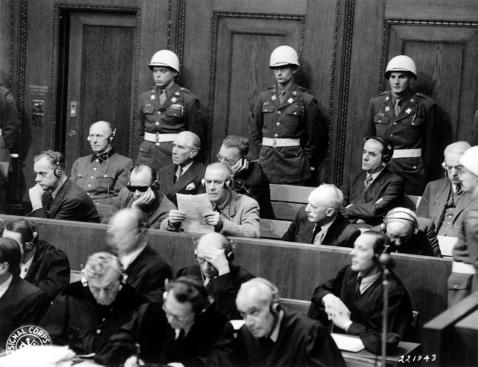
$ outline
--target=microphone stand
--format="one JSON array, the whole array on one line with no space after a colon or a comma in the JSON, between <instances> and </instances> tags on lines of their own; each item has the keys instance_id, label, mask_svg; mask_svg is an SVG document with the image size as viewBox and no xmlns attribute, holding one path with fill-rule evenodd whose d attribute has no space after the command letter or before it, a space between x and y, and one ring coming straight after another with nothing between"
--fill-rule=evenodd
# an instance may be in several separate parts
<instances>
[{"instance_id":1,"label":"microphone stand","mask_svg":"<svg viewBox=\"0 0 478 367\"><path fill-rule=\"evenodd\" d=\"M386 367L386 347L387 343L388 323L388 299L390 282L389 281L390 269L393 265L393 260L389 253L382 253L379 258L379 262L382 267L382 275L383 297L383 302L382 325L381 348L381 363L382 367Z\"/></svg>"}]
</instances>

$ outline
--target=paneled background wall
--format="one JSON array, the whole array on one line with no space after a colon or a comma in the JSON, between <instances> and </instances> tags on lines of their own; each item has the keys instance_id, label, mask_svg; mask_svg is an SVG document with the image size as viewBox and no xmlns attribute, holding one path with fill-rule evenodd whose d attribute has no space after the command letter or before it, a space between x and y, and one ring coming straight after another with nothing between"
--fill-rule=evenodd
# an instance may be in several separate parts
<instances>
[{"instance_id":1,"label":"paneled background wall","mask_svg":"<svg viewBox=\"0 0 478 367\"><path fill-rule=\"evenodd\" d=\"M248 135L249 108L257 93L274 83L268 64L269 53L278 45L286 43L299 49L301 64L300 82L316 96L329 126L329 154L321 169L320 179L341 184L343 176L359 169L366 106L370 98L387 87L383 74L387 60L397 54L406 53L415 59L418 69L418 89L434 98L440 106L441 123L449 141L459 139L471 140L474 133L473 116L478 107L478 1L472 0L206 0L0 0L0 82L10 88L16 96L22 122L21 160L14 165L9 198L12 208L19 211L27 188L33 184L32 157L46 147L66 152L68 168L76 156L89 153L86 138L89 123L99 119L111 120L118 128L117 150L134 157L140 140L141 129L137 117L137 95L152 86L152 79L147 65L153 53L160 48L170 48L179 54L182 67L180 82L200 98L206 114L208 125L208 155L215 156L223 137L230 133Z\"/></svg>"}]
</instances>

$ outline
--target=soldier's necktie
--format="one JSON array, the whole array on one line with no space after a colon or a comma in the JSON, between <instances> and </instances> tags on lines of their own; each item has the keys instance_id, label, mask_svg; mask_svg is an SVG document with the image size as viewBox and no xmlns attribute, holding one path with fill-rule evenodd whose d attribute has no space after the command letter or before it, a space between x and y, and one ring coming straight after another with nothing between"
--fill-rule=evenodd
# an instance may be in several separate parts
<instances>
[{"instance_id":1,"label":"soldier's necktie","mask_svg":"<svg viewBox=\"0 0 478 367\"><path fill-rule=\"evenodd\" d=\"M394 107L394 111L396 118L399 115L402 107L402 104L400 99L396 99Z\"/></svg>"},{"instance_id":2,"label":"soldier's necktie","mask_svg":"<svg viewBox=\"0 0 478 367\"><path fill-rule=\"evenodd\" d=\"M160 105L162 105L166 102L167 98L167 94L165 89L162 89L160 94L159 99Z\"/></svg>"},{"instance_id":3,"label":"soldier's necktie","mask_svg":"<svg viewBox=\"0 0 478 367\"><path fill-rule=\"evenodd\" d=\"M285 102L286 98L286 90L281 90L279 94L279 98L280 104L283 104Z\"/></svg>"}]
</instances>

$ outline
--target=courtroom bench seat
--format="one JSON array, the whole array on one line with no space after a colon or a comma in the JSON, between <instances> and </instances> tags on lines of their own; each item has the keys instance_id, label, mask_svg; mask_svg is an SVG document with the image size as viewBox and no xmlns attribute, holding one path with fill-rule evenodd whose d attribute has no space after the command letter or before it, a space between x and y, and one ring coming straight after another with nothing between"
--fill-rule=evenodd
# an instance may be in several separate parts
<instances>
[{"instance_id":1,"label":"courtroom bench seat","mask_svg":"<svg viewBox=\"0 0 478 367\"><path fill-rule=\"evenodd\" d=\"M331 246L321 246L273 240L233 237L236 247L236 256L235 263L244 267L254 274L270 280L278 286L282 297L298 300L309 300L316 286L335 277L338 271L350 262L350 249ZM400 254L393 254L396 264L395 271L402 281L410 294L413 309L420 312L420 322L426 322L446 309L447 301L447 279L451 271L451 261L448 259ZM70 261L71 269L79 271L89 255L106 247L105 239L107 226L102 224L35 218L40 238L54 244L66 253ZM195 240L201 235L195 234L163 232L156 230L149 230L147 234L148 241L172 267L174 271L194 263ZM5 222L19 219L21 217L1 215Z\"/></svg>"}]
</instances>

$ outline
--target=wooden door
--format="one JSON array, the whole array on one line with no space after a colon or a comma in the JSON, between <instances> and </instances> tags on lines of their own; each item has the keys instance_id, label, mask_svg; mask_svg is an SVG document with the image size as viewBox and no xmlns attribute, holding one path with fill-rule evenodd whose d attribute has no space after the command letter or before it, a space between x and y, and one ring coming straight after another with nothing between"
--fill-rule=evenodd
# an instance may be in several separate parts
<instances>
[{"instance_id":1,"label":"wooden door","mask_svg":"<svg viewBox=\"0 0 478 367\"><path fill-rule=\"evenodd\" d=\"M92 153L90 147L86 139L89 132L89 126L94 122L100 120L108 121L116 128L116 132L114 145L117 152L129 156L130 152L130 129L133 119L133 89L136 18L134 14L125 12L121 13L93 12L72 12L70 16L67 91L65 124L64 134L66 166L69 173L72 164L77 157Z\"/></svg>"}]
</instances>

